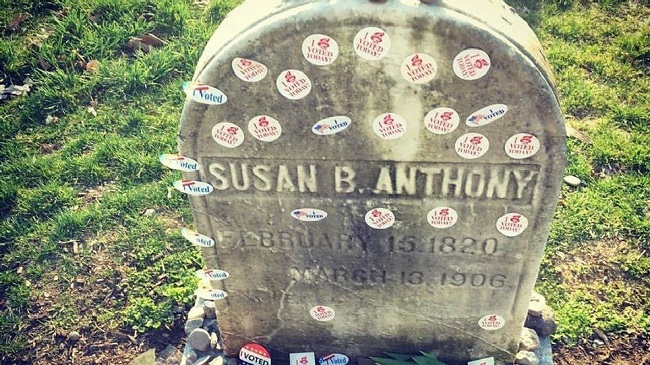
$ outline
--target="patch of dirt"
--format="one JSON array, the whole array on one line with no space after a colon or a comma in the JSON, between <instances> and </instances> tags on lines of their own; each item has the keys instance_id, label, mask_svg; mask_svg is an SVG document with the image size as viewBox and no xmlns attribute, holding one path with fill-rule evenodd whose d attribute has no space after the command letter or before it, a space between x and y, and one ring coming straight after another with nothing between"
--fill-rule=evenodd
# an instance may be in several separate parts
<instances>
[{"instance_id":1,"label":"patch of dirt","mask_svg":"<svg viewBox=\"0 0 650 365\"><path fill-rule=\"evenodd\" d=\"M576 347L558 346L554 346L553 352L554 362L555 365L591 365L595 364L610 365L650 365L650 339L647 337L638 337L636 338L618 338L609 340L609 345L596 345L592 343L586 343Z\"/></svg>"}]
</instances>

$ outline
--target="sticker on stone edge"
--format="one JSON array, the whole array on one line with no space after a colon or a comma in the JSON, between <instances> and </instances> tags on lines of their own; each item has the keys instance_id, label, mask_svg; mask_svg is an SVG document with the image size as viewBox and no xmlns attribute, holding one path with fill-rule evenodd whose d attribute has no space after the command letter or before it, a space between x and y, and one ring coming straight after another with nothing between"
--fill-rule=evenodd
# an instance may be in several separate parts
<instances>
[{"instance_id":1,"label":"sticker on stone edge","mask_svg":"<svg viewBox=\"0 0 650 365\"><path fill-rule=\"evenodd\" d=\"M263 64L259 62L243 58L234 58L231 65L234 73L238 78L244 81L253 83L254 82L258 82L264 79L267 75L268 71L267 67Z\"/></svg>"},{"instance_id":2,"label":"sticker on stone edge","mask_svg":"<svg viewBox=\"0 0 650 365\"><path fill-rule=\"evenodd\" d=\"M367 225L373 228L378 229L386 229L391 227L396 221L395 216L391 210L384 208L375 208L368 211L365 215L365 221Z\"/></svg>"},{"instance_id":3,"label":"sticker on stone edge","mask_svg":"<svg viewBox=\"0 0 650 365\"><path fill-rule=\"evenodd\" d=\"M478 133L468 133L456 139L455 145L455 149L458 155L463 158L468 159L474 159L478 158L482 156L488 151L489 147L489 142L487 138L483 135Z\"/></svg>"},{"instance_id":4,"label":"sticker on stone edge","mask_svg":"<svg viewBox=\"0 0 650 365\"><path fill-rule=\"evenodd\" d=\"M233 148L237 147L243 143L244 139L244 134L243 130L236 125L232 123L228 122L222 122L213 126L211 133L214 140L220 145L229 148Z\"/></svg>"},{"instance_id":5,"label":"sticker on stone edge","mask_svg":"<svg viewBox=\"0 0 650 365\"><path fill-rule=\"evenodd\" d=\"M227 292L224 291L219 289L197 289L194 293L197 297L202 299L209 300L220 300L224 299L228 296Z\"/></svg>"},{"instance_id":6,"label":"sticker on stone edge","mask_svg":"<svg viewBox=\"0 0 650 365\"><path fill-rule=\"evenodd\" d=\"M159 161L165 166L171 169L178 170L185 172L191 172L198 171L201 167L199 163L193 159L176 154L161 154L159 157Z\"/></svg>"},{"instance_id":7,"label":"sticker on stone edge","mask_svg":"<svg viewBox=\"0 0 650 365\"><path fill-rule=\"evenodd\" d=\"M201 103L211 105L219 105L224 104L227 100L227 96L220 90L208 85L191 82L183 82L182 87L183 91L195 101Z\"/></svg>"},{"instance_id":8,"label":"sticker on stone edge","mask_svg":"<svg viewBox=\"0 0 650 365\"><path fill-rule=\"evenodd\" d=\"M311 308L309 312L312 318L318 321L324 322L327 321L331 321L335 316L335 312L331 307L325 306L315 306Z\"/></svg>"},{"instance_id":9,"label":"sticker on stone edge","mask_svg":"<svg viewBox=\"0 0 650 365\"><path fill-rule=\"evenodd\" d=\"M357 55L366 60L375 61L384 58L388 53L390 49L391 43L390 37L388 35L383 29L375 27L368 27L363 29L356 34L353 42L353 46Z\"/></svg>"},{"instance_id":10,"label":"sticker on stone edge","mask_svg":"<svg viewBox=\"0 0 650 365\"><path fill-rule=\"evenodd\" d=\"M491 66L491 61L488 54L480 49L474 48L470 48L460 52L454 59L453 64L454 73L461 79L470 81L479 79L486 75Z\"/></svg>"},{"instance_id":11,"label":"sticker on stone edge","mask_svg":"<svg viewBox=\"0 0 650 365\"><path fill-rule=\"evenodd\" d=\"M215 241L211 238L186 228L181 228L181 232L182 236L190 242L198 246L203 247L212 247L215 245Z\"/></svg>"},{"instance_id":12,"label":"sticker on stone edge","mask_svg":"<svg viewBox=\"0 0 650 365\"><path fill-rule=\"evenodd\" d=\"M373 132L378 136L383 139L388 140L396 139L400 137L405 134L406 130L406 120L398 114L392 113L384 113L374 119L373 124Z\"/></svg>"},{"instance_id":13,"label":"sticker on stone edge","mask_svg":"<svg viewBox=\"0 0 650 365\"><path fill-rule=\"evenodd\" d=\"M531 157L535 155L541 148L541 144L538 138L531 134L525 133L519 133L510 137L504 146L504 150L509 157L516 159L523 159Z\"/></svg>"},{"instance_id":14,"label":"sticker on stone edge","mask_svg":"<svg viewBox=\"0 0 650 365\"><path fill-rule=\"evenodd\" d=\"M442 229L451 227L456 224L458 220L458 216L457 212L453 208L447 207L438 207L429 211L427 215L427 220L430 225L435 228L440 228Z\"/></svg>"},{"instance_id":15,"label":"sticker on stone edge","mask_svg":"<svg viewBox=\"0 0 650 365\"><path fill-rule=\"evenodd\" d=\"M250 134L257 139L264 142L271 142L279 138L282 132L282 128L280 123L275 119L267 115L259 115L254 117L249 121L248 126L248 130Z\"/></svg>"},{"instance_id":16,"label":"sticker on stone edge","mask_svg":"<svg viewBox=\"0 0 650 365\"><path fill-rule=\"evenodd\" d=\"M301 71L293 69L289 69L282 72L278 77L276 81L276 86L281 95L290 100L298 100L304 98L310 93L312 86L310 79Z\"/></svg>"},{"instance_id":17,"label":"sticker on stone edge","mask_svg":"<svg viewBox=\"0 0 650 365\"><path fill-rule=\"evenodd\" d=\"M201 196L209 194L213 191L213 187L209 184L204 182L193 180L181 179L183 180L178 180L173 183L174 188L183 193L193 196Z\"/></svg>"},{"instance_id":18,"label":"sticker on stone edge","mask_svg":"<svg viewBox=\"0 0 650 365\"><path fill-rule=\"evenodd\" d=\"M505 324L505 320L502 316L495 314L491 314L483 317L478 321L478 325L483 329L490 331L497 330L503 328Z\"/></svg>"},{"instance_id":19,"label":"sticker on stone edge","mask_svg":"<svg viewBox=\"0 0 650 365\"><path fill-rule=\"evenodd\" d=\"M321 120L316 123L311 129L314 134L325 136L335 134L340 132L348 128L351 124L351 119L346 116L333 116Z\"/></svg>"},{"instance_id":20,"label":"sticker on stone edge","mask_svg":"<svg viewBox=\"0 0 650 365\"><path fill-rule=\"evenodd\" d=\"M445 107L440 107L432 110L424 117L424 126L432 133L442 135L453 132L460 125L460 115L453 109Z\"/></svg>"},{"instance_id":21,"label":"sticker on stone edge","mask_svg":"<svg viewBox=\"0 0 650 365\"><path fill-rule=\"evenodd\" d=\"M503 104L494 104L485 107L471 114L466 120L466 125L470 127L481 127L490 124L504 116L507 113L508 109L507 105Z\"/></svg>"},{"instance_id":22,"label":"sticker on stone edge","mask_svg":"<svg viewBox=\"0 0 650 365\"><path fill-rule=\"evenodd\" d=\"M271 358L269 353L267 349L261 345L256 343L248 343L241 348L239 354L239 358L244 364L259 365L271 365Z\"/></svg>"},{"instance_id":23,"label":"sticker on stone edge","mask_svg":"<svg viewBox=\"0 0 650 365\"><path fill-rule=\"evenodd\" d=\"M321 365L344 365L348 364L349 360L349 357L343 354L337 353L332 353L330 354L324 355L318 359L318 364Z\"/></svg>"},{"instance_id":24,"label":"sticker on stone edge","mask_svg":"<svg viewBox=\"0 0 650 365\"><path fill-rule=\"evenodd\" d=\"M413 84L424 84L434 79L437 72L437 63L433 57L427 54L419 53L414 53L403 60L401 67L401 73L404 79Z\"/></svg>"},{"instance_id":25,"label":"sticker on stone edge","mask_svg":"<svg viewBox=\"0 0 650 365\"><path fill-rule=\"evenodd\" d=\"M497 220L496 225L497 230L504 235L508 237L514 237L519 235L527 229L528 225L528 219L521 214L517 213L509 213L502 216Z\"/></svg>"},{"instance_id":26,"label":"sticker on stone edge","mask_svg":"<svg viewBox=\"0 0 650 365\"><path fill-rule=\"evenodd\" d=\"M309 208L300 208L292 211L291 214L292 217L298 220L308 222L313 222L322 220L327 217L327 212L319 209Z\"/></svg>"},{"instance_id":27,"label":"sticker on stone edge","mask_svg":"<svg viewBox=\"0 0 650 365\"><path fill-rule=\"evenodd\" d=\"M304 39L302 46L302 53L306 60L315 65L320 66L330 65L336 60L339 54L339 48L337 42L332 38L326 35L320 34L312 34Z\"/></svg>"},{"instance_id":28,"label":"sticker on stone edge","mask_svg":"<svg viewBox=\"0 0 650 365\"><path fill-rule=\"evenodd\" d=\"M214 269L200 269L195 272L195 276L200 279L206 279L212 281L223 280L229 277L231 275L227 272L222 270Z\"/></svg>"},{"instance_id":29,"label":"sticker on stone edge","mask_svg":"<svg viewBox=\"0 0 650 365\"><path fill-rule=\"evenodd\" d=\"M467 365L495 365L494 358L492 357L487 357L489 358L485 358L468 362Z\"/></svg>"},{"instance_id":30,"label":"sticker on stone edge","mask_svg":"<svg viewBox=\"0 0 650 365\"><path fill-rule=\"evenodd\" d=\"M315 357L315 353L313 352L304 352L300 353L290 353L290 360L289 365L316 365Z\"/></svg>"}]
</instances>

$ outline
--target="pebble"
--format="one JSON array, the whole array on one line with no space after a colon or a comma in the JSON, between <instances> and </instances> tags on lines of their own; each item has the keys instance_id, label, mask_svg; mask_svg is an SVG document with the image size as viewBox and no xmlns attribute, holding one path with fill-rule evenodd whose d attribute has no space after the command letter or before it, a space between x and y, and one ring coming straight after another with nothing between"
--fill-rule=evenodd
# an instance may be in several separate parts
<instances>
[{"instance_id":1,"label":"pebble","mask_svg":"<svg viewBox=\"0 0 650 365\"><path fill-rule=\"evenodd\" d=\"M203 365L208 364L209 360L210 362L211 356L209 355L205 356L204 356L196 360L197 361L193 364L196 365Z\"/></svg>"},{"instance_id":2,"label":"pebble","mask_svg":"<svg viewBox=\"0 0 650 365\"><path fill-rule=\"evenodd\" d=\"M80 334L76 331L72 331L68 334L67 339L68 341L72 343L73 343L77 342L80 338Z\"/></svg>"},{"instance_id":3,"label":"pebble","mask_svg":"<svg viewBox=\"0 0 650 365\"><path fill-rule=\"evenodd\" d=\"M535 330L540 337L547 337L555 333L557 329L557 324L554 318L554 314L551 308L546 305L542 311L541 316L538 317L534 316L527 316L524 326L531 329Z\"/></svg>"},{"instance_id":4,"label":"pebble","mask_svg":"<svg viewBox=\"0 0 650 365\"><path fill-rule=\"evenodd\" d=\"M187 321L186 321L184 329L186 334L187 335L188 335L193 331L196 329L201 327L203 323L203 319L192 319Z\"/></svg>"},{"instance_id":5,"label":"pebble","mask_svg":"<svg viewBox=\"0 0 650 365\"><path fill-rule=\"evenodd\" d=\"M540 340L537 334L534 330L523 327L522 332L520 346L519 345L520 350L530 351L534 351L540 347Z\"/></svg>"},{"instance_id":6,"label":"pebble","mask_svg":"<svg viewBox=\"0 0 650 365\"><path fill-rule=\"evenodd\" d=\"M203 320L205 315L204 312L203 308L196 306L195 306L191 308L188 313L188 320L195 319L199 319Z\"/></svg>"},{"instance_id":7,"label":"pebble","mask_svg":"<svg viewBox=\"0 0 650 365\"><path fill-rule=\"evenodd\" d=\"M198 357L195 351L191 349L187 349L187 347L184 354L184 357L186 361L187 364L194 364Z\"/></svg>"},{"instance_id":8,"label":"pebble","mask_svg":"<svg viewBox=\"0 0 650 365\"><path fill-rule=\"evenodd\" d=\"M569 185L575 187L577 187L581 185L581 180L575 176L569 175L568 175L564 177L564 182Z\"/></svg>"},{"instance_id":9,"label":"pebble","mask_svg":"<svg viewBox=\"0 0 650 365\"><path fill-rule=\"evenodd\" d=\"M528 310L528 314L532 316L538 317L542 317L542 312L546 306L545 303L537 301L531 301L529 304Z\"/></svg>"},{"instance_id":10,"label":"pebble","mask_svg":"<svg viewBox=\"0 0 650 365\"><path fill-rule=\"evenodd\" d=\"M544 304L546 304L546 301L544 296L536 292L533 292L530 300L532 302L540 302Z\"/></svg>"},{"instance_id":11,"label":"pebble","mask_svg":"<svg viewBox=\"0 0 650 365\"><path fill-rule=\"evenodd\" d=\"M540 361L535 354L535 353L528 351L521 351L516 354L515 360L515 364L526 365L539 365Z\"/></svg>"},{"instance_id":12,"label":"pebble","mask_svg":"<svg viewBox=\"0 0 650 365\"><path fill-rule=\"evenodd\" d=\"M216 333L215 332L211 332L210 335L211 347L215 349L216 350L221 350L221 346L220 346L218 337Z\"/></svg>"},{"instance_id":13,"label":"pebble","mask_svg":"<svg viewBox=\"0 0 650 365\"><path fill-rule=\"evenodd\" d=\"M205 317L205 318L209 318L212 319L216 318L217 313L216 306L214 302L215 301L206 301L203 305L203 309Z\"/></svg>"},{"instance_id":14,"label":"pebble","mask_svg":"<svg viewBox=\"0 0 650 365\"><path fill-rule=\"evenodd\" d=\"M223 356L218 356L210 362L209 365L224 365L224 360Z\"/></svg>"},{"instance_id":15,"label":"pebble","mask_svg":"<svg viewBox=\"0 0 650 365\"><path fill-rule=\"evenodd\" d=\"M210 338L210 334L205 330L201 328L197 328L192 331L188 336L187 343L194 349L200 351L208 351L211 346Z\"/></svg>"},{"instance_id":16,"label":"pebble","mask_svg":"<svg viewBox=\"0 0 650 365\"><path fill-rule=\"evenodd\" d=\"M604 344L609 345L610 343L609 339L603 331L595 327L594 332L604 343Z\"/></svg>"}]
</instances>

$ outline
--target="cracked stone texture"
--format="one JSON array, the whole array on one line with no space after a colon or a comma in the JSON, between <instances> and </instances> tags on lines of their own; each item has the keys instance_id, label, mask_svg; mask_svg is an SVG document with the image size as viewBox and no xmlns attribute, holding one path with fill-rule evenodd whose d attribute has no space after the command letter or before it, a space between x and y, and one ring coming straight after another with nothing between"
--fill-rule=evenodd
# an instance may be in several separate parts
<instances>
[{"instance_id":1,"label":"cracked stone texture","mask_svg":"<svg viewBox=\"0 0 650 365\"><path fill-rule=\"evenodd\" d=\"M216 303L226 353L233 357L246 342L256 341L268 348L274 357L287 358L290 352L344 353L351 357L379 355L387 351L409 353L436 350L448 364L465 363L468 359L494 356L498 361L513 362L562 181L566 150L564 125L549 70L537 40L525 23L500 1L482 2L446 1L428 5L391 0L379 5L364 1L272 1L248 1L228 16L212 37L198 63L193 80L216 87L228 96L225 105L205 105L186 98L179 134L180 152L202 164L202 170L183 174L184 178L209 182L216 190L210 195L189 198L197 231L215 239L216 246L202 249L207 267L229 271L230 278L216 283L229 297ZM392 39L387 57L377 61L364 60L355 53L352 40L361 29L380 26ZM492 65L486 76L474 81L462 80L451 69L455 55L472 46L488 53ZM302 40L315 32L333 37L341 52L330 66L317 66L308 62L301 53ZM416 52L433 56L438 67L434 79L424 84L411 84L401 76L402 63ZM311 93L299 100L288 100L277 91L276 78L289 68L305 72L312 85ZM459 127L444 136L429 132L423 122L429 111L442 106L455 109L460 117ZM506 140L518 133L530 133L538 138L542 146L534 157L513 160L505 152ZM456 139L469 132L482 133L491 143L486 155L475 159L463 159L454 150ZM406 119L406 133L397 139L385 140L373 133L373 119L389 111ZM248 130L249 121L262 113L280 121L282 135L273 142L258 141ZM232 62L237 57L249 58L268 66L268 75L260 82L244 82L233 73ZM225 120L242 129L244 142L236 148L223 147L212 138L212 127ZM496 230L496 219L507 213L519 213L528 219L528 228L517 237L508 237ZM491 124L473 128L465 121L477 110L499 103L508 105L508 113ZM427 213L435 207L451 207L458 212L458 222L448 229L432 228L427 221ZM324 136L313 134L312 127L323 118L346 115L353 123L340 133ZM376 230L365 224L365 214L377 207L389 208L398 221L388 229ZM302 208L317 208L329 213L326 219L311 222L298 220L290 212ZM321 305L330 307L337 313L332 321L318 322L310 316L310 308ZM504 327L489 331L478 326L481 319L495 313L505 320Z\"/></svg>"}]
</instances>

